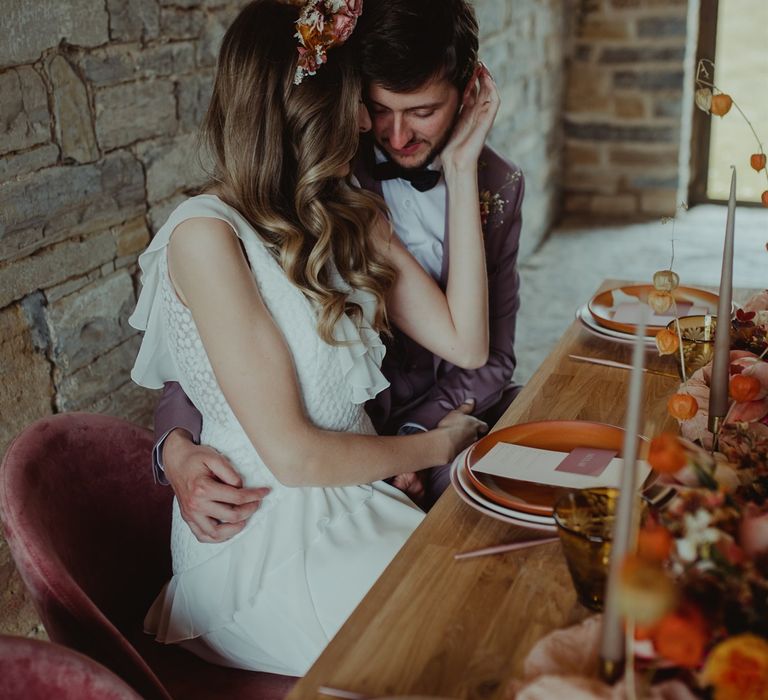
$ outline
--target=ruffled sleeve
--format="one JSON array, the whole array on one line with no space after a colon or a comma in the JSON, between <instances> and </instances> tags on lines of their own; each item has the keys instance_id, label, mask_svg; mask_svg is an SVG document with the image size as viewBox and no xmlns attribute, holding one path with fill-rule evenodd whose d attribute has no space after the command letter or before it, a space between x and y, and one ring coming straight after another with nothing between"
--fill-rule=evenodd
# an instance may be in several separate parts
<instances>
[{"instance_id":1,"label":"ruffled sleeve","mask_svg":"<svg viewBox=\"0 0 768 700\"><path fill-rule=\"evenodd\" d=\"M160 389L166 381L177 381L178 373L175 361L171 352L167 328L164 318L162 303L161 284L162 264L171 233L182 219L177 217L178 208L154 237L149 246L140 256L138 261L141 272L141 289L136 307L129 319L129 324L144 334L138 354L131 373L132 380L139 385L152 389Z\"/></svg>"},{"instance_id":2,"label":"ruffled sleeve","mask_svg":"<svg viewBox=\"0 0 768 700\"><path fill-rule=\"evenodd\" d=\"M375 309L375 298L368 292L361 290L350 290L348 300L361 306L363 314L356 324L346 313L341 316L334 330L334 339L346 342L342 345L337 346L342 369L345 377L352 390L352 401L357 404L366 402L388 387L389 383L380 370L386 349L379 336L372 326Z\"/></svg>"},{"instance_id":3,"label":"ruffled sleeve","mask_svg":"<svg viewBox=\"0 0 768 700\"><path fill-rule=\"evenodd\" d=\"M218 218L230 224L238 236L242 237L238 222L233 217L233 210L217 197L210 195L202 195L186 200L177 207L154 237L147 249L140 256L138 261L141 272L141 289L136 308L129 319L129 325L144 333L143 338L131 375L132 380L139 385L152 389L162 388L165 382L180 380L179 373L172 351L163 307L161 287L166 270L166 251L172 232L186 219L197 217Z\"/></svg>"}]
</instances>

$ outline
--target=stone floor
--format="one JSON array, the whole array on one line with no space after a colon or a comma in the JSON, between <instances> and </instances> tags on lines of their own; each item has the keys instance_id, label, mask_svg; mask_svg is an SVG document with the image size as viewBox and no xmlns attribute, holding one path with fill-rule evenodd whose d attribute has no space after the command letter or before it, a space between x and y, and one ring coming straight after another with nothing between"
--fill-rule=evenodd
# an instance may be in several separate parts
<instances>
[{"instance_id":1,"label":"stone floor","mask_svg":"<svg viewBox=\"0 0 768 700\"><path fill-rule=\"evenodd\" d=\"M555 230L540 248L521 264L521 308L518 317L516 343L518 366L515 377L519 382L527 381L573 319L576 309L586 302L605 278L617 278L650 282L654 271L670 267L672 224L661 221L616 227L562 227ZM684 285L719 285L726 214L725 206L700 205L678 215L674 226L675 254L673 267ZM736 211L734 282L737 287L768 288L768 209L741 207Z\"/></svg>"}]
</instances>

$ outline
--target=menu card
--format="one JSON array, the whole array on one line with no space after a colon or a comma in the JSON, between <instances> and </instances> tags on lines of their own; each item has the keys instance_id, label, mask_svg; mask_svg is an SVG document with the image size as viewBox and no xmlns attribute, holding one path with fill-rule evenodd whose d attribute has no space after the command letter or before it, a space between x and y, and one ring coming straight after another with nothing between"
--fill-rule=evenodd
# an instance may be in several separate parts
<instances>
[{"instance_id":1,"label":"menu card","mask_svg":"<svg viewBox=\"0 0 768 700\"><path fill-rule=\"evenodd\" d=\"M535 448L514 444L499 442L472 467L473 471L511 479L568 488L619 487L624 460L616 456L616 451L579 447L569 453ZM637 460L639 483L643 483L651 469L648 463L642 460Z\"/></svg>"},{"instance_id":2,"label":"menu card","mask_svg":"<svg viewBox=\"0 0 768 700\"><path fill-rule=\"evenodd\" d=\"M673 306L663 313L654 313L647 315L650 308L647 304L636 302L625 302L617 305L613 313L612 320L621 323L633 324L639 322L639 317L642 308L646 311L646 321L647 325L658 326L666 326L675 318L675 310ZM690 302L676 302L677 312L679 317L692 315L705 315L710 313L708 308L703 306L695 306Z\"/></svg>"}]
</instances>

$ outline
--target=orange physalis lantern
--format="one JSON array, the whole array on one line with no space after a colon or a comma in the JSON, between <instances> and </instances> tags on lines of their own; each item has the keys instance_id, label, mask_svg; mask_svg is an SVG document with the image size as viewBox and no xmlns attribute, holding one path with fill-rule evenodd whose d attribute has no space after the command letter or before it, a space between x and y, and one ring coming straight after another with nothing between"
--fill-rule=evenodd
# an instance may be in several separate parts
<instances>
[{"instance_id":1,"label":"orange physalis lantern","mask_svg":"<svg viewBox=\"0 0 768 700\"><path fill-rule=\"evenodd\" d=\"M657 332L655 338L655 342L660 356L674 354L679 349L679 341L678 334L670 329L664 328Z\"/></svg>"},{"instance_id":2,"label":"orange physalis lantern","mask_svg":"<svg viewBox=\"0 0 768 700\"><path fill-rule=\"evenodd\" d=\"M763 153L755 153L750 156L750 164L753 169L758 172L763 169L766 165L766 155Z\"/></svg>"},{"instance_id":3,"label":"orange physalis lantern","mask_svg":"<svg viewBox=\"0 0 768 700\"><path fill-rule=\"evenodd\" d=\"M669 474L677 472L687 464L687 456L685 451L677 436L669 433L663 433L653 438L651 442L648 457L648 462L656 473Z\"/></svg>"},{"instance_id":4,"label":"orange physalis lantern","mask_svg":"<svg viewBox=\"0 0 768 700\"><path fill-rule=\"evenodd\" d=\"M710 110L712 114L721 117L728 113L731 108L733 101L731 97L723 92L719 94L713 95Z\"/></svg>"},{"instance_id":5,"label":"orange physalis lantern","mask_svg":"<svg viewBox=\"0 0 768 700\"><path fill-rule=\"evenodd\" d=\"M681 421L689 420L695 416L698 411L698 404L695 398L689 394L678 393L671 396L667 405L669 413L675 418Z\"/></svg>"},{"instance_id":6,"label":"orange physalis lantern","mask_svg":"<svg viewBox=\"0 0 768 700\"><path fill-rule=\"evenodd\" d=\"M673 297L671 293L654 289L648 295L647 301L650 307L658 314L662 314L668 310L672 305L673 301Z\"/></svg>"},{"instance_id":7,"label":"orange physalis lantern","mask_svg":"<svg viewBox=\"0 0 768 700\"><path fill-rule=\"evenodd\" d=\"M736 374L730 378L729 388L729 392L732 399L737 402L747 402L756 400L759 396L761 389L761 385L758 379L753 376L742 374Z\"/></svg>"},{"instance_id":8,"label":"orange physalis lantern","mask_svg":"<svg viewBox=\"0 0 768 700\"><path fill-rule=\"evenodd\" d=\"M638 531L637 552L639 557L652 561L663 562L670 555L673 545L673 538L669 530L662 525L654 523L646 525Z\"/></svg>"}]
</instances>

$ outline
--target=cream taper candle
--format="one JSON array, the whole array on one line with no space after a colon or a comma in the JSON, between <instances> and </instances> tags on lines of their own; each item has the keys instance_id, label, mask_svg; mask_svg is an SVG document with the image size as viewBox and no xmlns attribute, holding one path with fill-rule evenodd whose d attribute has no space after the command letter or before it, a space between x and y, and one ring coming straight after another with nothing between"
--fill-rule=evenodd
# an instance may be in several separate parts
<instances>
[{"instance_id":1,"label":"cream taper candle","mask_svg":"<svg viewBox=\"0 0 768 700\"><path fill-rule=\"evenodd\" d=\"M637 472L637 449L642 407L645 348L646 311L643 307L636 332L626 416L623 455L624 462L612 536L611 553L606 588L600 652L600 674L606 681L613 682L622 675L625 657L625 639L619 602L620 570L623 562L632 545L634 513L638 495Z\"/></svg>"},{"instance_id":2,"label":"cream taper candle","mask_svg":"<svg viewBox=\"0 0 768 700\"><path fill-rule=\"evenodd\" d=\"M729 405L729 378L730 332L734 244L734 233L736 198L736 168L732 166L731 186L728 207L720 285L717 321L710 385L708 429L715 435L718 431L720 421L726 416Z\"/></svg>"}]
</instances>

